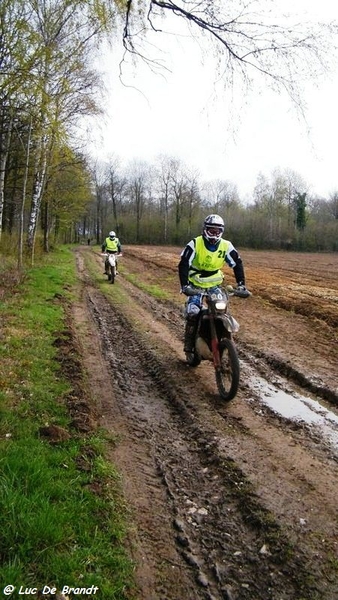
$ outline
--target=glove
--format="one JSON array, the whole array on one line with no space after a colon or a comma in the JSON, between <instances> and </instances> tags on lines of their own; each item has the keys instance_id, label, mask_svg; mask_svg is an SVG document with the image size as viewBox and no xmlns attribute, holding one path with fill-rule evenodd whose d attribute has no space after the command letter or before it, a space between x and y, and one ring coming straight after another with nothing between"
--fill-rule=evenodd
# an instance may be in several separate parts
<instances>
[{"instance_id":1,"label":"glove","mask_svg":"<svg viewBox=\"0 0 338 600\"><path fill-rule=\"evenodd\" d=\"M193 289L191 285L184 285L181 290L181 292L187 296L189 296L193 295Z\"/></svg>"}]
</instances>

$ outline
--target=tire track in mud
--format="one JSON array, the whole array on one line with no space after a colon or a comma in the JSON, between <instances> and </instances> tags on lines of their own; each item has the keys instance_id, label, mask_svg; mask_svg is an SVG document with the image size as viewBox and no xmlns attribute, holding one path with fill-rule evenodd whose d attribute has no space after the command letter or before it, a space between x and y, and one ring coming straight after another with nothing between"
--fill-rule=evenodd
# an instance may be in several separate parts
<instances>
[{"instance_id":1,"label":"tire track in mud","mask_svg":"<svg viewBox=\"0 0 338 600\"><path fill-rule=\"evenodd\" d=\"M302 372L291 364L279 359L275 356L270 355L242 341L238 343L239 353L242 358L254 366L257 371L266 376L267 368L285 377L287 380L292 382L304 390L329 402L333 405L338 406L338 393L334 390L321 382L317 381L315 377L309 378Z\"/></svg>"},{"instance_id":2,"label":"tire track in mud","mask_svg":"<svg viewBox=\"0 0 338 600\"><path fill-rule=\"evenodd\" d=\"M309 583L311 558L305 552L292 550L292 543L272 515L261 504L243 473L227 455L222 455L215 430L200 420L193 401L189 400L185 383L180 385L163 358L148 347L144 339L136 338L125 317L104 302L98 293L91 290L89 304L94 319L98 326L106 356L110 365L118 406L128 420L131 435L149 446L152 459L156 465L158 475L167 490L170 514L173 526L172 535L178 551L194 575L197 587L190 595L181 597L213 599L234 598L244 600L275 600L279 598L325 598L317 583ZM190 382L190 392L198 397L201 390ZM161 599L176 597L164 590L162 583ZM180 370L183 382L187 370L182 366ZM154 534L146 534L155 541ZM128 346L123 342L128 338ZM285 596L279 595L282 589Z\"/></svg>"}]
</instances>

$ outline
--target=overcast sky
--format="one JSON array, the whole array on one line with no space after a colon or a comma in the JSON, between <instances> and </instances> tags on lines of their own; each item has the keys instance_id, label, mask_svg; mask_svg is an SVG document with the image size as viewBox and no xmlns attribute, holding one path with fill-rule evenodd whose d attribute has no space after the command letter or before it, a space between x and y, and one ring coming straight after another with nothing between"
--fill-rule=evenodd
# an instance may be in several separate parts
<instances>
[{"instance_id":1,"label":"overcast sky","mask_svg":"<svg viewBox=\"0 0 338 600\"><path fill-rule=\"evenodd\" d=\"M311 192L326 197L338 188L338 73L336 68L323 79L306 83L304 99L309 132L288 97L257 86L255 90L244 95L240 89L224 89L222 81L217 81L214 58L205 51L201 53L197 44L183 34L177 37L158 33L154 39L158 48L152 50L154 56L160 56L167 68L160 74L155 74L141 62L134 67L130 61L123 66L123 85L119 79L119 64L122 54L121 46L116 44L113 52L105 51L101 66L107 91L106 109L107 117L93 133L94 143L93 154L103 159L114 153L126 163L135 158L153 163L160 153L180 158L190 168L199 169L201 180L226 179L235 183L242 198L250 198L260 171L269 178L274 168L291 169L300 174L311 187ZM283 8L293 10L294 4L302 18L326 21L338 18L338 1L329 0L283 0ZM172 31L177 19L168 24L168 30Z\"/></svg>"}]
</instances>

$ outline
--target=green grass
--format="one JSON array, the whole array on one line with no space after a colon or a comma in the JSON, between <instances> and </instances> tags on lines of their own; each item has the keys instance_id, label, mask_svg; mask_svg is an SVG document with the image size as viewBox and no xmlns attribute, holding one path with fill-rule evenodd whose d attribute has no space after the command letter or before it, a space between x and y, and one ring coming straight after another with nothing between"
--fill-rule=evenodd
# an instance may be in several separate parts
<instances>
[{"instance_id":1,"label":"green grass","mask_svg":"<svg viewBox=\"0 0 338 600\"><path fill-rule=\"evenodd\" d=\"M163 279L161 280L161 284L159 285L144 281L139 273L133 273L127 272L123 264L123 257L119 262L119 270L125 279L141 290L159 300L166 301L172 301L173 297L165 288ZM98 271L97 263L95 260L93 255L89 253L85 257L85 264L91 277L99 286L101 290L110 293L109 290L115 286L109 283L106 277L102 275L100 271ZM166 280L170 281L177 277L174 275L169 275ZM103 262L102 264L102 272L103 270ZM109 288L107 291L107 284ZM113 294L113 289L111 291Z\"/></svg>"},{"instance_id":2,"label":"green grass","mask_svg":"<svg viewBox=\"0 0 338 600\"><path fill-rule=\"evenodd\" d=\"M158 299L165 300L169 300L170 298L169 294L162 288L156 285L152 284L148 284L143 282L138 275L126 274L125 278L129 281L135 286L144 291L150 295Z\"/></svg>"},{"instance_id":3,"label":"green grass","mask_svg":"<svg viewBox=\"0 0 338 600\"><path fill-rule=\"evenodd\" d=\"M0 581L5 585L12 584L18 589L21 585L42 588L45 584L60 589L65 585L76 587L98 586L97 597L103 600L123 600L132 597L132 565L123 546L126 533L126 517L118 473L105 457L107 445L111 443L106 432L96 431L84 436L72 430L66 400L72 389L72 383L62 369L57 342L67 331L67 307L76 296L76 274L74 254L67 248L62 249L40 260L38 265L28 271L1 302L0 376ZM40 428L47 424L61 427L70 434L65 441L53 445L40 434ZM79 457L87 462L85 469L79 467Z\"/></svg>"}]
</instances>

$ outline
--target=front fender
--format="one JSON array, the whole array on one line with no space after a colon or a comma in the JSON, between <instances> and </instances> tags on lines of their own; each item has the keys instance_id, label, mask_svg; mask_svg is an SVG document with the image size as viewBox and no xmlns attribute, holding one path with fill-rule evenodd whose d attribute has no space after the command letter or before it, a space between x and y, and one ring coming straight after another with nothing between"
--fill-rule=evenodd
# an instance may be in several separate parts
<instances>
[{"instance_id":1,"label":"front fender","mask_svg":"<svg viewBox=\"0 0 338 600\"><path fill-rule=\"evenodd\" d=\"M223 325L228 332L233 333L237 333L239 330L239 324L233 316L229 314L223 314L223 315L216 317L221 320Z\"/></svg>"}]
</instances>

